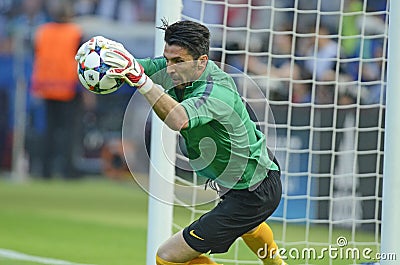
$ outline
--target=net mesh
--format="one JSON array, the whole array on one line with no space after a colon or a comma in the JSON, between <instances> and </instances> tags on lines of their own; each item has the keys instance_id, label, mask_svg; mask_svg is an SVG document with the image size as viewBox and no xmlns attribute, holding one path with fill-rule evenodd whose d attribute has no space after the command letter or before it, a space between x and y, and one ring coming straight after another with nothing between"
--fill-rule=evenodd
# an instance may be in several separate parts
<instances>
[{"instance_id":1,"label":"net mesh","mask_svg":"<svg viewBox=\"0 0 400 265\"><path fill-rule=\"evenodd\" d=\"M386 75L388 16L389 7L386 1L306 0L183 0L182 18L207 24L212 34L210 59L221 63L221 68L232 74L245 101L251 108L253 117L260 129L267 135L268 143L278 159L282 169L283 196L280 205L268 222L274 231L275 238L289 264L359 264L372 261L380 246L381 202ZM204 191L204 180L196 176L190 169L183 148L179 143L176 159L177 163L176 182L180 188L176 188L173 231L182 228L219 202L211 189ZM226 254L214 255L215 261L226 264L261 264L239 238ZM331 255L323 249L335 246L338 250ZM361 254L364 249L372 249L368 256Z\"/></svg>"}]
</instances>

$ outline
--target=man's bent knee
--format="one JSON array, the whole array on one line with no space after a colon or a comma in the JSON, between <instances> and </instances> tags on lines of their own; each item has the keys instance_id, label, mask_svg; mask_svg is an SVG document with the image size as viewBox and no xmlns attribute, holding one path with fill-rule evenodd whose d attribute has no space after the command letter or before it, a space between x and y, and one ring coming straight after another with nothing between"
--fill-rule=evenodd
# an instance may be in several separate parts
<instances>
[{"instance_id":1,"label":"man's bent knee","mask_svg":"<svg viewBox=\"0 0 400 265\"><path fill-rule=\"evenodd\" d=\"M194 250L188 245L184 239L181 231L180 231L174 235L163 244L159 248L157 252L157 256L159 259L169 263L161 263L162 265L167 264L184 264L189 261L196 257L202 254Z\"/></svg>"},{"instance_id":2,"label":"man's bent knee","mask_svg":"<svg viewBox=\"0 0 400 265\"><path fill-rule=\"evenodd\" d=\"M176 262L178 261L178 257L174 256L176 255L170 251L166 250L164 250L161 248L159 249L158 249L156 257L157 261L157 265L172 264L176 264L172 262ZM179 263L177 264L181 264L183 263ZM160 262L160 263L158 262L159 260Z\"/></svg>"},{"instance_id":3,"label":"man's bent knee","mask_svg":"<svg viewBox=\"0 0 400 265\"><path fill-rule=\"evenodd\" d=\"M187 263L181 263L171 262L163 258L165 257L161 255L161 257L157 252L156 259L156 264L159 265L184 265Z\"/></svg>"}]
</instances>

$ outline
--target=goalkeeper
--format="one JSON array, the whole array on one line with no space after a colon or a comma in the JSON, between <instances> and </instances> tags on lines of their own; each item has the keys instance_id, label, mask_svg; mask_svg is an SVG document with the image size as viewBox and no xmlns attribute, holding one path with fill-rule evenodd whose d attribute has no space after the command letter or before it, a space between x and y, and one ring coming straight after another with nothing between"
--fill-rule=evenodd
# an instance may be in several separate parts
<instances>
[{"instance_id":1,"label":"goalkeeper","mask_svg":"<svg viewBox=\"0 0 400 265\"><path fill-rule=\"evenodd\" d=\"M100 37L95 37L83 45L77 53L78 60L85 50L96 44L109 48L105 55L105 62L113 66L106 74L113 78L123 78L130 85L136 87L147 100L157 115L172 129L180 132L185 140L190 163L196 173L209 179L209 184L218 191L221 200L216 207L174 235L159 247L156 258L156 264L162 265L217 264L202 253L225 253L238 237L242 237L251 250L266 264L281 265L285 264L279 255L272 231L265 221L276 209L280 201L282 190L278 161L268 152L265 137L251 120L238 92L233 79L208 58L210 37L208 28L198 23L190 21L181 21L170 25L164 20L161 29L165 31L165 46L162 58L137 60L119 43Z\"/></svg>"}]
</instances>

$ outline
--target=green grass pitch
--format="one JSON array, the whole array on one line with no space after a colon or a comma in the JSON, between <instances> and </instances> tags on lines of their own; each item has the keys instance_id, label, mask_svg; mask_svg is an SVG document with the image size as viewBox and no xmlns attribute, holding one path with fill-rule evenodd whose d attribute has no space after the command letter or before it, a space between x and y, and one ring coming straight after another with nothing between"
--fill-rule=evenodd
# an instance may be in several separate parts
<instances>
[{"instance_id":1,"label":"green grass pitch","mask_svg":"<svg viewBox=\"0 0 400 265\"><path fill-rule=\"evenodd\" d=\"M106 180L85 180L77 182L65 182L61 181L41 182L36 181L27 183L18 184L2 181L0 183L0 248L10 249L32 255L71 261L76 263L105 264L144 264L146 250L147 198L144 192L137 187L133 181L124 183L117 183ZM5 264L9 265L26 264L9 260Z\"/></svg>"},{"instance_id":2,"label":"green grass pitch","mask_svg":"<svg viewBox=\"0 0 400 265\"><path fill-rule=\"evenodd\" d=\"M31 255L80 263L103 265L145 265L147 220L147 194L133 181L116 182L102 178L90 178L79 181L67 181L55 180L47 182L43 181L29 181L25 183L15 183L0 177L0 249L8 249ZM287 230L287 241L304 240L304 226L289 226ZM311 228L310 240L323 242L327 233L326 228ZM9 265L33 265L38 263L0 258L0 264ZM238 256L248 260L256 260L254 255L244 247L240 246ZM182 208L178 207L175 212L175 217L183 226L186 221L187 215ZM358 233L359 241L374 242L373 235L365 233ZM281 224L272 223L272 226L276 232L276 238L281 238ZM229 253L217 256L221 258L231 258L234 254L232 249ZM328 264L326 260L319 260L311 264ZM336 261L332 264L352 264L348 261ZM305 261L298 260L289 262L289 264L301 264ZM337 234L342 235L347 232L338 230Z\"/></svg>"}]
</instances>

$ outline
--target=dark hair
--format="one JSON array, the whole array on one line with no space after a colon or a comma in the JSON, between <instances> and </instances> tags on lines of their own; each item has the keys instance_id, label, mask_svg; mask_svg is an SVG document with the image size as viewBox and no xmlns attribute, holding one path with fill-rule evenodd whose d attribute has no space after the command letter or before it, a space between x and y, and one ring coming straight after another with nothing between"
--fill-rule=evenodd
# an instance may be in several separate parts
<instances>
[{"instance_id":1,"label":"dark hair","mask_svg":"<svg viewBox=\"0 0 400 265\"><path fill-rule=\"evenodd\" d=\"M192 21L179 21L169 25L166 19L162 19L163 26L157 28L161 29L165 31L165 35L164 40L168 45L177 45L181 47L187 48L190 54L194 59L198 59L202 55L209 55L210 35L209 29L205 26L199 23Z\"/></svg>"},{"instance_id":2,"label":"dark hair","mask_svg":"<svg viewBox=\"0 0 400 265\"><path fill-rule=\"evenodd\" d=\"M59 23L65 23L70 22L74 15L72 0L51 0L53 1L48 1L46 2L49 15L52 21Z\"/></svg>"}]
</instances>

